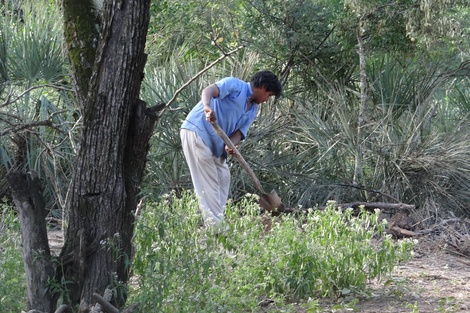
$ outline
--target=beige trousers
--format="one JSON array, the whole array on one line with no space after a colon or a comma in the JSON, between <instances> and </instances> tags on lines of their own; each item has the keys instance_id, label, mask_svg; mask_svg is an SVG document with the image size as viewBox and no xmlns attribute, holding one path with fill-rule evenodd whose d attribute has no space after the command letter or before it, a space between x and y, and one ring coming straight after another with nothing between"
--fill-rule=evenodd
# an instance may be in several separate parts
<instances>
[{"instance_id":1,"label":"beige trousers","mask_svg":"<svg viewBox=\"0 0 470 313\"><path fill-rule=\"evenodd\" d=\"M218 225L224 218L224 211L230 188L230 173L228 165L225 158L216 158L208 147L198 135L196 132L185 129L181 129L180 134L184 154L189 167L194 188L199 200L199 206L206 226Z\"/></svg>"}]
</instances>

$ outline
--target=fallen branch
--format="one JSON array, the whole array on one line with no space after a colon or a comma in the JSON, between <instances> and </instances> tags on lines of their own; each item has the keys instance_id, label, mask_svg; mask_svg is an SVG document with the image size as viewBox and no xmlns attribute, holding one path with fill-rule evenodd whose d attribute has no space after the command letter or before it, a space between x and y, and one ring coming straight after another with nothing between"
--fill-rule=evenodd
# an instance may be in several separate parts
<instances>
[{"instance_id":1,"label":"fallen branch","mask_svg":"<svg viewBox=\"0 0 470 313\"><path fill-rule=\"evenodd\" d=\"M106 289L103 297L96 293L93 293L93 297L96 301L97 303L91 313L98 313L102 311L105 311L109 313L119 313L119 310L115 307L109 302L112 298L112 294L111 290L107 289Z\"/></svg>"},{"instance_id":2,"label":"fallen branch","mask_svg":"<svg viewBox=\"0 0 470 313\"><path fill-rule=\"evenodd\" d=\"M336 184L339 186L346 188L352 188L364 191L375 193L388 198L391 199L396 202L400 202L398 199L392 196L381 191L367 188L366 187L354 184Z\"/></svg>"},{"instance_id":3,"label":"fallen branch","mask_svg":"<svg viewBox=\"0 0 470 313\"><path fill-rule=\"evenodd\" d=\"M356 209L362 206L367 209L384 209L405 210L413 210L415 209L415 205L411 205L402 203L396 203L376 202L355 202L351 203L342 203L334 205L337 207L340 207L344 209L347 208L351 208Z\"/></svg>"},{"instance_id":4,"label":"fallen branch","mask_svg":"<svg viewBox=\"0 0 470 313\"><path fill-rule=\"evenodd\" d=\"M430 228L418 231L412 231L404 229L398 226L394 223L392 222L389 227L388 232L394 235L404 237L414 237L426 235L439 230L448 223L453 222L459 222L462 220L459 218L450 218L452 219L447 219L442 221L438 224Z\"/></svg>"},{"instance_id":5,"label":"fallen branch","mask_svg":"<svg viewBox=\"0 0 470 313\"><path fill-rule=\"evenodd\" d=\"M73 311L70 306L66 305L67 304L63 304L54 312L57 313L73 313Z\"/></svg>"},{"instance_id":6,"label":"fallen branch","mask_svg":"<svg viewBox=\"0 0 470 313\"><path fill-rule=\"evenodd\" d=\"M418 233L408 230L402 228L392 224L389 228L387 232L388 233L390 233L398 237L414 237L418 236Z\"/></svg>"}]
</instances>

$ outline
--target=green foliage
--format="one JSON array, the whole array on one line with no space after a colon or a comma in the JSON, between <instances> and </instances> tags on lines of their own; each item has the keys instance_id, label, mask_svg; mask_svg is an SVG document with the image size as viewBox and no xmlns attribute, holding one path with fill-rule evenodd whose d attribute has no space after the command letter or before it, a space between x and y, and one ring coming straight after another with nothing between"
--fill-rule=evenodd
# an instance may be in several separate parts
<instances>
[{"instance_id":1,"label":"green foliage","mask_svg":"<svg viewBox=\"0 0 470 313\"><path fill-rule=\"evenodd\" d=\"M194 199L183 191L191 187L189 175L181 151L178 133L183 118L199 100L202 88L222 77L232 75L247 80L258 69L267 68L279 73L285 85L284 97L280 101L263 105L246 141L240 146L240 150L257 174L266 190L275 189L287 205L309 207L332 200L401 201L416 204L420 209L445 214L445 210L468 213L470 194L470 156L468 132L469 95L468 90L468 62L459 64L468 59L469 8L460 6L463 1L432 0L391 2L387 1L247 1L167 0L152 2L152 20L147 48L149 58L142 98L150 105L168 101L181 86L224 51L242 43L247 45L242 53L227 59L186 87L162 117L152 138L142 195L152 200L173 189L182 199L170 197L147 208L136 232L137 249L134 270L139 276L138 287L146 293L132 295L150 309L189 312L196 306L202 311L244 311L265 296L281 301L304 298L309 294L336 296L350 292L361 292L367 279L387 274L391 265L388 259L373 260L366 259L377 246L357 244L369 240L371 234L358 232L355 222L375 224L375 216L361 215L355 219L348 210L343 215L333 210L305 216L303 222L288 218L278 221L267 233L251 202L239 202L248 214L239 219L237 206L229 216L228 236L216 238L199 229L200 219ZM7 1L0 17L0 130L9 132L0 137L1 173L5 173L23 158L27 169L38 171L44 183L49 209L64 205L72 165L78 147L81 119L75 106L64 57L60 13L54 1L24 1L25 7L8 7L13 1ZM365 40L366 48L369 104L364 139L358 141L357 134L359 96L356 47L358 26ZM253 192L253 185L234 160L229 159L232 173L232 198L238 202L246 192ZM363 150L364 190L347 188L352 182L355 150ZM18 242L5 241L6 254L2 256L2 273L19 266ZM14 130L19 124L52 121L54 128L42 126L23 132ZM363 269L347 257L359 251L365 255ZM321 240L306 240L314 236L321 239L330 236L338 242L330 247ZM316 268L325 265L333 279L329 282ZM358 239L350 246L343 243L342 233ZM234 249L235 259L229 258L221 246ZM387 238L374 242L389 250ZM3 232L0 240L17 240ZM25 141L25 146L17 144L18 138ZM349 267L355 276L344 273Z\"/></svg>"},{"instance_id":2,"label":"green foliage","mask_svg":"<svg viewBox=\"0 0 470 313\"><path fill-rule=\"evenodd\" d=\"M315 206L332 199L343 202L362 200L367 201L390 201L393 197L425 208L431 203L446 207L456 212L464 212L468 187L466 173L467 163L466 132L461 130L466 125L468 109L465 90L465 80L455 80L452 72L446 72L447 65L437 63L429 68L417 60L405 60L395 53L379 57L370 58L367 69L370 80L368 122L364 127L367 135L362 142L357 142L358 104L357 91L341 84L335 84L321 78L316 79L317 89L285 98L275 103L263 104L247 138L240 147L240 151L256 173L266 190L275 189L287 205ZM189 175L181 150L178 133L183 118L199 100L201 88L226 75L234 75L248 80L258 58L245 53L237 58L229 58L188 86L162 118L153 137L143 194L153 198L170 190L180 191L191 187ZM171 61L149 73L142 97L150 103L166 102L179 87L197 72L197 62L180 63L176 54ZM248 177L235 160L229 158L232 175L231 197L236 201L246 192L255 192ZM363 151L364 180L360 182L365 188L374 192L348 188L352 183L355 151L360 144ZM438 99L446 95L445 102ZM421 190L424 182L426 191Z\"/></svg>"},{"instance_id":3,"label":"green foliage","mask_svg":"<svg viewBox=\"0 0 470 313\"><path fill-rule=\"evenodd\" d=\"M387 277L397 263L410 257L413 243L407 240L396 243L384 233L385 222L378 222L378 211L374 214L363 212L356 216L351 209L342 211L333 208L333 202L323 211L313 210L299 217L287 216L272 219L259 214L259 208L253 201L253 197L247 197L236 205L229 205L226 223L219 228L206 230L200 227L201 219L195 195L184 193L180 199L170 194L158 203L148 203L136 226L133 272L136 276L135 291L132 295L132 300L141 303L144 311L152 309L161 312L238 312L255 310L260 299L274 299L277 305L287 305L292 301L306 301L311 297L334 297L365 292L367 283L370 279Z\"/></svg>"},{"instance_id":4,"label":"green foliage","mask_svg":"<svg viewBox=\"0 0 470 313\"><path fill-rule=\"evenodd\" d=\"M187 87L166 111L161 118L150 141L150 149L147 164L147 171L142 190L143 195L155 198L171 190L179 190L190 187L190 180L182 151L179 134L179 128L190 109L196 104L199 91L202 87L201 80L197 80ZM168 61L147 72L141 93L141 97L149 104L156 104L167 103L179 87L195 75L196 67L191 61L183 64L178 62L177 54Z\"/></svg>"},{"instance_id":5,"label":"green foliage","mask_svg":"<svg viewBox=\"0 0 470 313\"><path fill-rule=\"evenodd\" d=\"M47 207L54 210L57 215L64 204L71 167L76 151L77 126L79 122L79 115L74 104L73 88L67 85L67 76L66 63L63 51L62 30L62 23L58 6L51 1L21 1L15 6L9 2L3 7L4 13L0 18L1 35L0 46L1 67L0 94L3 109L0 113L0 127L4 133L0 136L1 166L7 170L16 169L37 171L44 182L44 196L47 201ZM48 123L53 126L31 126L34 125L44 125Z\"/></svg>"},{"instance_id":6,"label":"green foliage","mask_svg":"<svg viewBox=\"0 0 470 313\"><path fill-rule=\"evenodd\" d=\"M273 220L270 229L266 231L245 217L231 222L235 223L233 235L229 237L234 241L233 245L241 247L237 265L232 275L241 275L240 279L255 280L269 296L287 297L287 299L304 299L308 297L337 296L364 291L368 280L388 275L397 261L408 258L412 243L406 240L395 245L391 239L384 235L385 224L378 221L378 213L374 214L362 212L356 217L351 209L344 210L334 209L334 203L330 202L325 211L311 211L302 217L289 216ZM248 277L242 277L248 272L253 273ZM252 232L253 227L257 230Z\"/></svg>"},{"instance_id":7,"label":"green foliage","mask_svg":"<svg viewBox=\"0 0 470 313\"><path fill-rule=\"evenodd\" d=\"M207 39L216 25L236 23L239 42L247 45L244 53L229 59L209 74L190 85L163 118L152 144L148 181L154 195L156 187L164 192L173 189L180 190L190 187L189 176L179 148L178 128L185 115L199 99L203 87L219 78L230 74L247 80L256 69L265 67L278 71L285 84L284 96L280 101L263 105L246 141L239 148L267 190L276 189L287 205L313 206L334 199L342 202L359 200L408 201L422 207L429 202L428 195L441 195L431 201L454 211L462 211L467 187L464 176L448 172L450 177L459 176L455 184L445 180L436 180L437 171L427 176L424 167L417 176L411 160L423 152L438 139L457 144L463 137L457 135L466 124L465 83L455 77L469 72L464 65L456 70L465 54L451 43L454 37L442 28L433 39L448 38L448 42L441 41L437 49L428 50L426 44L431 38L422 25L440 15L465 30L467 10L458 6L450 8L442 1L423 1L422 11L407 0L392 4L386 1L259 1L247 3L234 2L220 11L210 11L219 4L207 5L202 1L191 1L185 9L171 1L161 2L163 12L156 17L167 30L178 30L183 39L170 46L166 57L158 58L154 73L160 78L149 83L156 91L154 99L166 99L214 56L213 51L206 55L195 52L188 42L203 42L190 36L201 36L200 28L182 27L188 24L201 26ZM359 140L357 133L359 105L357 38L358 27L362 27L362 34L366 47L369 104L364 129L365 137ZM236 162L229 158L232 174L232 196L235 201L247 192L253 192L252 184ZM344 187L353 183L355 155L359 148L362 152L363 180L359 183L374 193ZM416 198L413 184L421 185L415 177L430 177L429 191ZM454 152L455 166L465 165L466 153L460 146L458 157ZM254 62L247 64L247 55L255 55ZM178 20L178 16L187 16L197 12L193 19L183 18ZM419 18L416 25L410 25L414 15ZM250 70L239 70L245 63Z\"/></svg>"},{"instance_id":8,"label":"green foliage","mask_svg":"<svg viewBox=\"0 0 470 313\"><path fill-rule=\"evenodd\" d=\"M458 96L463 99L454 88L460 84L446 69L445 65L435 63L432 67L421 66L419 61L408 62L404 64L394 58L384 58L382 64L372 64L369 74L373 82L371 95L374 106L369 114L370 122L367 128L369 134L363 146L369 151L365 159L372 176L367 180L376 184L375 189L386 190L389 195L398 195L407 201L416 203L425 208L425 202L437 203L455 212L469 213L463 202L468 195L467 172L469 166L466 161L470 152L464 143L468 133L461 130L468 122L464 107L440 100L444 93L453 97Z\"/></svg>"},{"instance_id":9,"label":"green foliage","mask_svg":"<svg viewBox=\"0 0 470 313\"><path fill-rule=\"evenodd\" d=\"M189 175L181 151L178 133L183 118L198 101L203 87L224 76L233 75L246 80L259 68L269 68L279 73L286 84L283 100L263 105L246 141L239 148L267 189L276 189L286 204L312 206L334 199L338 201L372 199L374 195L338 186L352 182L353 156L359 146L364 150L364 187L391 194L402 201L410 201L410 179L400 168L400 164L406 164L417 146L426 147L425 140L435 140L437 130L449 134L461 131L453 125L466 125L466 85L460 80L448 83L453 78L444 72L458 65L457 60L465 58L464 45L457 51L445 43L439 46L447 62L436 62L430 65L428 57L402 37L404 24L412 10L406 1L395 7L381 1L296 1L212 2L193 0L182 4L175 0L152 2L152 21L148 43L149 61L141 97L150 105L168 101L179 88L212 60L235 45L242 43L247 45L243 52L229 58L185 88L173 104L163 115L151 140L151 148L147 165L148 173L142 187L142 195L156 197L170 190L183 190L191 187ZM44 180L48 207L59 208L63 205L71 168L78 146L80 114L75 108L71 89L63 85L37 88L38 84L55 82L65 77L63 55L58 47L62 45L61 20L54 5L33 2L22 14L2 14L1 60L0 69L2 99L7 99L11 87L13 100L30 86L38 89L28 91L7 108L9 116L0 119L3 129L13 128L11 115L25 123L52 120L56 128L39 127L39 132L20 134L28 143L22 152L10 137L2 135L0 147L3 167L10 169L19 155L25 155L28 168L37 170ZM364 25L368 61L369 95L371 99L369 133L364 142L357 143L356 135L358 102L356 38L357 15L353 12L372 12ZM247 192L253 192L252 184L234 160L229 160L232 168L232 196L235 201ZM438 8L436 12L453 18L463 31L467 30L465 19L469 9L459 7L446 11L439 1L430 1L425 8ZM461 199L450 203L465 202L464 184L458 184L456 190L442 189L447 194L462 195ZM25 60L15 57L22 52L30 56ZM401 51L402 55L389 53L384 55L382 51ZM421 205L427 199L419 199Z\"/></svg>"},{"instance_id":10,"label":"green foliage","mask_svg":"<svg viewBox=\"0 0 470 313\"><path fill-rule=\"evenodd\" d=\"M440 312L444 313L447 312L447 313L454 312L458 312L460 309L460 305L455 297L447 297L445 298L441 298L438 303L438 306L437 311Z\"/></svg>"},{"instance_id":11,"label":"green foliage","mask_svg":"<svg viewBox=\"0 0 470 313\"><path fill-rule=\"evenodd\" d=\"M62 277L60 281L55 278L49 279L48 282L48 287L47 285L48 290L55 299L57 299L56 306L58 307L63 304L66 303L71 303L70 298L70 293L68 287L66 286L74 282L68 281L64 278L63 274Z\"/></svg>"},{"instance_id":12,"label":"green foliage","mask_svg":"<svg viewBox=\"0 0 470 313\"><path fill-rule=\"evenodd\" d=\"M2 201L0 204L0 312L19 312L26 309L26 284L24 267L21 249L21 239L19 225L19 220L15 213L14 209L6 205Z\"/></svg>"},{"instance_id":13,"label":"green foliage","mask_svg":"<svg viewBox=\"0 0 470 313\"><path fill-rule=\"evenodd\" d=\"M391 2L387 0L364 1L360 0L344 0L345 13L341 23L348 25L353 25L354 29L366 37L370 47L376 51L383 48L387 51L397 51L410 52L415 49L423 49L433 53L450 52L436 48L436 46L445 46L455 50L460 33L465 26L465 18L461 18L461 14L465 12L468 4L465 0L452 1L440 0L427 0L413 1L403 0Z\"/></svg>"},{"instance_id":14,"label":"green foliage","mask_svg":"<svg viewBox=\"0 0 470 313\"><path fill-rule=\"evenodd\" d=\"M241 13L241 1L205 0L190 0L182 2L175 0L166 0L164 1L151 1L151 19L149 29L148 49L150 53L149 64L153 65L155 60L168 60L175 50L185 50L183 57L185 61L193 57L202 62L219 57L221 50L226 51L239 45L239 25L241 21L236 16Z\"/></svg>"},{"instance_id":15,"label":"green foliage","mask_svg":"<svg viewBox=\"0 0 470 313\"><path fill-rule=\"evenodd\" d=\"M430 211L436 205L457 212L466 212L465 199L468 195L468 161L470 151L466 148L468 117L466 94L463 90L466 81L457 80L441 65L426 67L416 60L404 62L398 55L387 55L381 58L371 58L368 64L368 75L370 80L369 103L366 114L367 122L363 129L366 135L362 141L357 142L358 106L357 91L344 85L324 82L319 78L317 91L291 97L290 101L283 99L274 106L266 105L263 109L241 150L267 189L275 188L285 203L292 205L297 203L304 207L311 207L332 199L342 202L356 201L360 199L367 201L402 201L416 204L425 211L431 202ZM366 190L353 188L354 153L359 146L363 152L362 165L364 169L364 180L359 182Z\"/></svg>"},{"instance_id":16,"label":"green foliage","mask_svg":"<svg viewBox=\"0 0 470 313\"><path fill-rule=\"evenodd\" d=\"M320 68L324 73L332 73L342 67L347 59L340 60L341 53L339 43L332 38L334 16L338 8L334 2L328 7L324 1L270 1L259 0L246 2L246 18L240 17L244 22L245 36L241 39L248 44L250 49L261 52L263 56L262 63L269 68L277 68L287 75L291 70L293 75L299 75L304 79L304 83L309 87L309 75L316 70L312 67ZM339 70L338 74L344 72Z\"/></svg>"},{"instance_id":17,"label":"green foliage","mask_svg":"<svg viewBox=\"0 0 470 313\"><path fill-rule=\"evenodd\" d=\"M417 303L418 302L414 302L413 304L410 303L405 306L412 311L410 312L412 313L417 313L421 312L419 311L419 307Z\"/></svg>"},{"instance_id":18,"label":"green foliage","mask_svg":"<svg viewBox=\"0 0 470 313\"><path fill-rule=\"evenodd\" d=\"M147 290L143 293L138 291L134 300L144 304L143 311L149 310L167 312L212 312L222 310L218 303L224 298L224 283L221 279L224 275L222 265L225 261L219 254L224 252L218 248L215 237L206 238L204 230L198 228L201 222L196 199L188 193L180 199L173 196L168 196L158 203L147 205L136 227L136 234L134 239L136 252L133 267L133 273L138 276L137 285L140 290Z\"/></svg>"},{"instance_id":19,"label":"green foliage","mask_svg":"<svg viewBox=\"0 0 470 313\"><path fill-rule=\"evenodd\" d=\"M445 119L457 122L466 118L470 112L470 78L466 78L456 83L454 88L448 90L446 95L443 100L444 104L444 108L442 116Z\"/></svg>"},{"instance_id":20,"label":"green foliage","mask_svg":"<svg viewBox=\"0 0 470 313\"><path fill-rule=\"evenodd\" d=\"M28 87L40 81L50 83L62 78L64 71L64 55L62 51L61 21L58 9L55 5L42 3L35 1L28 3L28 1L23 1L19 6L6 9L8 13L2 19L2 37L8 48L6 55L5 62L9 70L9 80L25 82ZM7 4L7 7L15 5L13 4Z\"/></svg>"}]
</instances>

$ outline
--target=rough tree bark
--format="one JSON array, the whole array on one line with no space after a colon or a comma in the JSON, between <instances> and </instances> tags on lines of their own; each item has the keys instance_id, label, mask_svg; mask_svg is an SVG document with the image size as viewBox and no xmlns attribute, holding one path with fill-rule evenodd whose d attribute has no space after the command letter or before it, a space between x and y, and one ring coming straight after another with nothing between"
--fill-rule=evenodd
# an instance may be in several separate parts
<instances>
[{"instance_id":1,"label":"rough tree bark","mask_svg":"<svg viewBox=\"0 0 470 313\"><path fill-rule=\"evenodd\" d=\"M57 273L63 273L68 284L72 305L80 304L79 312L85 312L91 307L93 293L103 293L107 287L119 292L112 304L122 306L126 299L125 287L128 280L134 217L133 212L137 206L138 187L143 177L146 157L149 148L148 143L156 121L155 109L146 107L145 102L138 100L146 57L144 50L149 20L149 0L107 0L101 12L100 35L98 42L93 28L82 26L95 23L97 19L90 14L91 0L66 0L63 3L66 41L72 70L77 89L77 94L83 113L83 132L73 178L69 190L67 205L65 243L60 256L64 267ZM82 70L88 67L93 70Z\"/></svg>"}]
</instances>

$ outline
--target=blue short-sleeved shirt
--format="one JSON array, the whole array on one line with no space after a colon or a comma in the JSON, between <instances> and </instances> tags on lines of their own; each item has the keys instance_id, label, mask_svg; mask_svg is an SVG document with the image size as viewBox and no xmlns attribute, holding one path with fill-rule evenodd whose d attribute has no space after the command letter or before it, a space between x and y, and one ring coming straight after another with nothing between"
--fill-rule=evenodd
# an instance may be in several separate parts
<instances>
[{"instance_id":1,"label":"blue short-sleeved shirt","mask_svg":"<svg viewBox=\"0 0 470 313\"><path fill-rule=\"evenodd\" d=\"M246 136L249 128L256 117L258 108L258 103L253 103L247 112L246 108L247 102L252 94L250 83L241 80L233 77L227 77L215 83L219 89L219 96L211 99L210 105L216 115L217 121L219 125L229 137L239 130L241 130L243 140ZM224 142L214 130L210 122L206 121L206 119L203 108L202 99L190 112L183 123L181 128L188 129L196 132L202 139L216 157L226 156Z\"/></svg>"}]
</instances>

